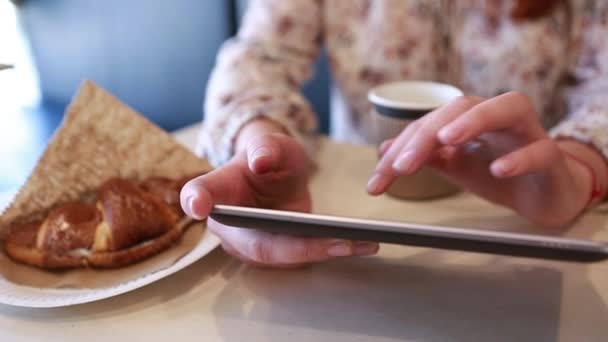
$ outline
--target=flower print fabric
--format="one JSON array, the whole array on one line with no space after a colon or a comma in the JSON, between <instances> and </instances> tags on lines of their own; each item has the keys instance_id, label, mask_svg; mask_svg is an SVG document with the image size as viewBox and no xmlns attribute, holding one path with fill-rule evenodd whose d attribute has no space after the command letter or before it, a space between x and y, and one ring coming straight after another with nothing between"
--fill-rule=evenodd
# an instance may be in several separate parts
<instances>
[{"instance_id":1,"label":"flower print fabric","mask_svg":"<svg viewBox=\"0 0 608 342\"><path fill-rule=\"evenodd\" d=\"M287 131L309 148L317 126L315 113L300 91L301 86L311 77L313 64L321 48L326 48L335 84L332 94L332 134L336 139L359 143L375 143L370 105L367 99L368 90L381 83L400 80L430 80L454 84L470 95L490 97L512 90L521 92L530 98L542 121L554 137L569 137L591 144L608 157L608 1L574 0L560 2L550 14L539 19L511 19L512 1L471 0L250 0L249 7L237 36L227 41L220 50L207 90L204 127L199 140L198 152L218 167L232 156L234 139L242 125L257 117L266 117L283 125Z\"/></svg>"}]
</instances>

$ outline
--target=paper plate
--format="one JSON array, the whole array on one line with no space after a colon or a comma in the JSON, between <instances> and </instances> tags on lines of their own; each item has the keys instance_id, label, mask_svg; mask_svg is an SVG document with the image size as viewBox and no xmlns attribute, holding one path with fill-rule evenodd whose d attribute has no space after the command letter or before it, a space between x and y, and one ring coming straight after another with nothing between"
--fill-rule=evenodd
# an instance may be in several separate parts
<instances>
[{"instance_id":1,"label":"paper plate","mask_svg":"<svg viewBox=\"0 0 608 342\"><path fill-rule=\"evenodd\" d=\"M115 177L137 180L158 176L173 179L198 175L211 170L211 166L173 138L170 134L155 125L103 89L91 82L85 82L68 108L61 124L25 183L16 193L8 207L0 212L0 242L18 220L28 220L46 213L58 204L79 200L82 195L99 188L106 180ZM141 287L168 276L197 261L219 245L219 240L208 232L201 222L188 228L179 242L159 254L130 266L111 270L96 270L84 268L62 272L50 272L17 263L0 250L0 303L19 306L36 307L55 307L85 303L118 295Z\"/></svg>"},{"instance_id":2,"label":"paper plate","mask_svg":"<svg viewBox=\"0 0 608 342\"><path fill-rule=\"evenodd\" d=\"M205 229L202 237L194 248L171 266L115 286L86 289L62 288L38 288L16 284L0 276L0 303L15 306L37 308L47 308L68 306L86 303L108 298L122 294L142 287L171 275L185 268L203 257L219 246L220 242L218 238Z\"/></svg>"}]
</instances>

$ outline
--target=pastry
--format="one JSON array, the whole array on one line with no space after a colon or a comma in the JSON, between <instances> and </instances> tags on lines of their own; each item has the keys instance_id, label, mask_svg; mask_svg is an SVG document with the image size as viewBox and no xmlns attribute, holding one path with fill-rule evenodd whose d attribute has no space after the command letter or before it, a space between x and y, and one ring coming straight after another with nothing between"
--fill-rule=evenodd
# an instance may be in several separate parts
<instances>
[{"instance_id":1,"label":"pastry","mask_svg":"<svg viewBox=\"0 0 608 342\"><path fill-rule=\"evenodd\" d=\"M81 267L115 268L130 265L165 250L178 240L191 221L182 212L179 201L179 191L189 178L175 180L159 177L153 177L138 183L125 179L117 178L109 179L98 188L93 200L67 203L54 208L42 220L14 225L5 239L5 249L7 254L16 261L46 269L61 269Z\"/></svg>"}]
</instances>

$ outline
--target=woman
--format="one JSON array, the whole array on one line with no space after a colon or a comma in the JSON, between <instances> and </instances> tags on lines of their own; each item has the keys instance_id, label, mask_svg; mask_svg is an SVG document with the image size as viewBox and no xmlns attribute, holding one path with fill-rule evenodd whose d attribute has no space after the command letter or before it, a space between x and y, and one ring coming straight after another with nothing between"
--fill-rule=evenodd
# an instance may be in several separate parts
<instances>
[{"instance_id":1,"label":"woman","mask_svg":"<svg viewBox=\"0 0 608 342\"><path fill-rule=\"evenodd\" d=\"M461 97L408 126L397 139L381 145L383 156L366 188L371 195L382 194L397 175L407 175L428 164L455 183L488 200L510 208L536 224L551 227L564 226L603 198L608 180L606 159L608 148L608 1L550 0L381 1L252 0L238 36L222 46L208 89L205 130L201 136L201 152L220 168L187 184L182 191L182 207L190 216L201 219L207 216L214 202L300 211L311 210L308 182L310 161L305 147L316 130L315 115L297 89L310 77L311 66L321 46L326 47L337 88L332 116L333 137L353 142L371 142L370 107L365 95L376 84L403 79L434 80L459 86L469 96ZM376 243L325 239L305 239L223 226L211 221L209 226L221 239L226 251L252 264L287 267L346 256L375 254L379 248ZM473 139L484 142L479 150L467 148Z\"/></svg>"}]
</instances>

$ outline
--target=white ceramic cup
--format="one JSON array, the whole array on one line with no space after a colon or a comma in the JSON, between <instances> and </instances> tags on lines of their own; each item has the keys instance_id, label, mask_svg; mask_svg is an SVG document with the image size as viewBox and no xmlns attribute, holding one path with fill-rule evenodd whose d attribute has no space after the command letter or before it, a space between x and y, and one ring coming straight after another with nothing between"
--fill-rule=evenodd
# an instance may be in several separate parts
<instances>
[{"instance_id":1,"label":"white ceramic cup","mask_svg":"<svg viewBox=\"0 0 608 342\"><path fill-rule=\"evenodd\" d=\"M433 82L421 81L403 81L383 84L370 90L368 94L368 100L374 105L374 124L375 140L379 142L397 137L409 123L418 119L458 97L463 95L461 90L451 85ZM424 168L410 176L399 177L388 190L387 193L395 197L406 199L429 199L456 193L459 189L455 186L436 174L430 168Z\"/></svg>"}]
</instances>

